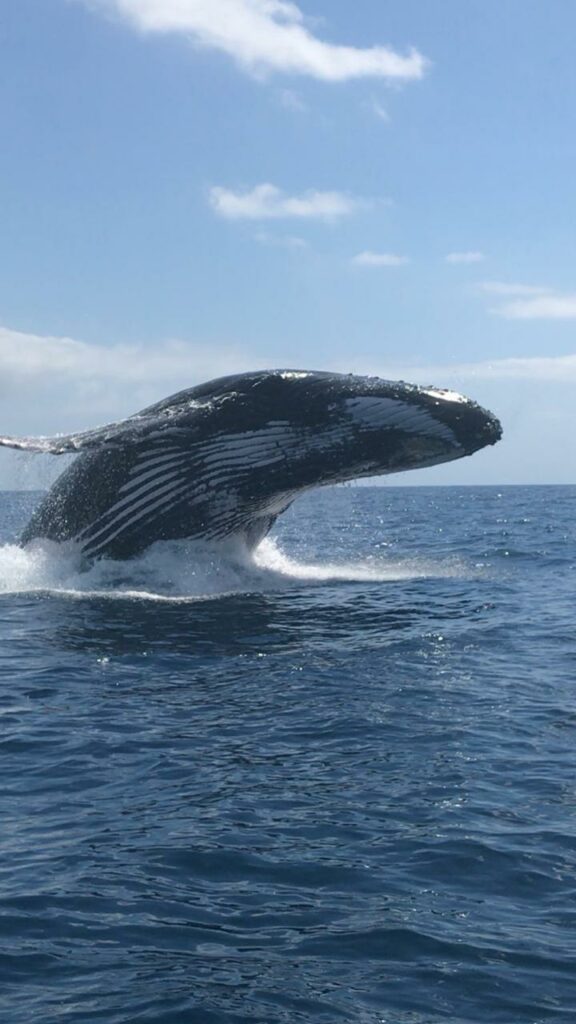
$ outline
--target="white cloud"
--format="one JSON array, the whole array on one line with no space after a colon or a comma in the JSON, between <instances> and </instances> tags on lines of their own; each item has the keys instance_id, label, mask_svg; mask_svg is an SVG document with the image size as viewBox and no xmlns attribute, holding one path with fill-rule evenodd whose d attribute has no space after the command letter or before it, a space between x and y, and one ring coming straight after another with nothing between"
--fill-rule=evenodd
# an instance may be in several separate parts
<instances>
[{"instance_id":1,"label":"white cloud","mask_svg":"<svg viewBox=\"0 0 576 1024\"><path fill-rule=\"evenodd\" d=\"M362 201L336 191L325 192L310 190L299 196L290 196L272 184L264 183L248 191L236 192L220 187L211 188L209 196L210 204L217 214L228 219L279 219L290 218L334 220L352 213L362 205Z\"/></svg>"},{"instance_id":2,"label":"white cloud","mask_svg":"<svg viewBox=\"0 0 576 1024\"><path fill-rule=\"evenodd\" d=\"M513 282L486 281L479 283L478 287L486 293L510 300L492 308L490 312L505 319L516 320L569 320L576 319L576 293L561 293L547 286L522 284Z\"/></svg>"},{"instance_id":3,"label":"white cloud","mask_svg":"<svg viewBox=\"0 0 576 1024\"><path fill-rule=\"evenodd\" d=\"M35 335L0 327L0 374L3 386L9 377L53 376L58 378L69 377L77 379L119 379L134 382L173 378L185 370L194 372L199 365L202 373L206 364L214 361L213 349L176 341L166 341L154 348L135 345L100 346L64 337Z\"/></svg>"},{"instance_id":4,"label":"white cloud","mask_svg":"<svg viewBox=\"0 0 576 1024\"><path fill-rule=\"evenodd\" d=\"M374 360L349 361L332 369L343 372L379 376L385 379L410 381L421 385L446 386L458 390L472 381L526 381L576 384L576 353L562 356L540 356L518 357L463 363L412 364L392 362L378 366Z\"/></svg>"},{"instance_id":5,"label":"white cloud","mask_svg":"<svg viewBox=\"0 0 576 1024\"><path fill-rule=\"evenodd\" d=\"M2 409L1 432L47 432L85 424L92 418L96 422L127 414L169 393L214 377L253 368L262 363L261 357L230 347L166 340L155 346L133 345L100 346L65 337L36 335L0 327L0 401Z\"/></svg>"},{"instance_id":6,"label":"white cloud","mask_svg":"<svg viewBox=\"0 0 576 1024\"><path fill-rule=\"evenodd\" d=\"M481 262L485 259L483 252L472 250L471 251L451 252L444 257L445 262L452 264L469 264Z\"/></svg>"},{"instance_id":7,"label":"white cloud","mask_svg":"<svg viewBox=\"0 0 576 1024\"><path fill-rule=\"evenodd\" d=\"M47 392L56 384L67 396L67 404L82 409L86 394L107 406L121 394L124 405L128 388L130 408L139 404L132 396L143 391L159 397L173 389L180 389L220 375L257 368L267 362L266 358L233 346L219 346L171 340L163 341L153 347L139 344L106 346L93 344L66 337L37 335L0 327L0 397L3 405L12 400L19 389L34 385ZM363 366L357 362L340 367L332 364L333 370L380 375L386 377L439 383L445 377L488 379L543 379L560 382L576 382L576 353L559 356L534 356L487 360L472 363L394 364L378 367L372 361Z\"/></svg>"},{"instance_id":8,"label":"white cloud","mask_svg":"<svg viewBox=\"0 0 576 1024\"><path fill-rule=\"evenodd\" d=\"M523 320L571 320L576 319L576 293L562 294L539 294L530 298L520 299L507 303L491 311L497 315L506 319Z\"/></svg>"},{"instance_id":9,"label":"white cloud","mask_svg":"<svg viewBox=\"0 0 576 1024\"><path fill-rule=\"evenodd\" d=\"M409 261L407 257L390 253L367 251L363 251L354 256L351 262L356 266L373 267L394 267L407 264Z\"/></svg>"},{"instance_id":10,"label":"white cloud","mask_svg":"<svg viewBox=\"0 0 576 1024\"><path fill-rule=\"evenodd\" d=\"M478 287L483 291L492 294L503 296L516 297L542 295L551 292L548 287L496 281L485 281L480 283Z\"/></svg>"},{"instance_id":11,"label":"white cloud","mask_svg":"<svg viewBox=\"0 0 576 1024\"><path fill-rule=\"evenodd\" d=\"M307 26L303 13L296 4L287 0L83 0L89 7L117 12L136 28L144 32L177 33L188 37L201 46L226 53L247 71L256 74L275 72L304 75L327 81L340 81L368 77L402 80L421 79L428 63L418 51L410 49L405 56L386 46L363 48L326 42L317 37Z\"/></svg>"}]
</instances>

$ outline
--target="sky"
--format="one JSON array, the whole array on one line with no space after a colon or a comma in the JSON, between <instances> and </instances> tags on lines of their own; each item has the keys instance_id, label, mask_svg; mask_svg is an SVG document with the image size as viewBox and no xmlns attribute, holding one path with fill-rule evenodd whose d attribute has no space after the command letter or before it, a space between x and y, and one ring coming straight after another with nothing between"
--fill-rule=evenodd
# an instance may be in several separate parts
<instances>
[{"instance_id":1,"label":"sky","mask_svg":"<svg viewBox=\"0 0 576 1024\"><path fill-rule=\"evenodd\" d=\"M493 410L503 422L504 441L466 460L393 478L401 484L575 483L574 437L576 372L576 61L576 5L570 0L243 0L2 0L0 16L0 432L44 435L102 424L206 379L241 370L286 367L364 373L460 390ZM1 452L0 487L34 487L51 473L36 460Z\"/></svg>"}]
</instances>

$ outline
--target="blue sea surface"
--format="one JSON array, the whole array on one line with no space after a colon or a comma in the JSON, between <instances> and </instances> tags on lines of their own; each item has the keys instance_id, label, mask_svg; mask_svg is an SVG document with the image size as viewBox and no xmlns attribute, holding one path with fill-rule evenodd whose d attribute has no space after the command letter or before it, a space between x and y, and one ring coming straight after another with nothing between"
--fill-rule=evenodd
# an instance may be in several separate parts
<instances>
[{"instance_id":1,"label":"blue sea surface","mask_svg":"<svg viewBox=\"0 0 576 1024\"><path fill-rule=\"evenodd\" d=\"M191 544L159 544L131 563L102 562L82 573L70 552L49 543L24 552L13 541L38 496L0 494L0 746L1 752L0 1019L7 1024L420 1024L536 1024L576 1020L576 487L389 488L326 489L295 502L253 558L229 545L206 550Z\"/></svg>"}]
</instances>

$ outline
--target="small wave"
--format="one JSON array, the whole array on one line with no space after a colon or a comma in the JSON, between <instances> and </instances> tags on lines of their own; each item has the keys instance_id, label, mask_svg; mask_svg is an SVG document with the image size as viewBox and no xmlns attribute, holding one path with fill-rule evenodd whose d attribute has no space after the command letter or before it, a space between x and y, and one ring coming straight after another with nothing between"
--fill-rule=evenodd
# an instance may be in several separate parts
<instances>
[{"instance_id":1,"label":"small wave","mask_svg":"<svg viewBox=\"0 0 576 1024\"><path fill-rule=\"evenodd\" d=\"M285 553L274 539L267 537L255 551L249 551L241 541L233 540L210 544L194 541L159 541L138 557L127 561L102 559L86 567L76 546L43 540L34 542L25 548L10 544L0 547L0 594L29 593L52 593L70 597L99 597L169 601L205 600L230 594L260 592L287 588L298 584L319 585L331 582L382 582L439 577L470 576L470 570L457 559L442 562L414 559L391 561L381 557L355 562L333 560L321 563L297 561Z\"/></svg>"}]
</instances>

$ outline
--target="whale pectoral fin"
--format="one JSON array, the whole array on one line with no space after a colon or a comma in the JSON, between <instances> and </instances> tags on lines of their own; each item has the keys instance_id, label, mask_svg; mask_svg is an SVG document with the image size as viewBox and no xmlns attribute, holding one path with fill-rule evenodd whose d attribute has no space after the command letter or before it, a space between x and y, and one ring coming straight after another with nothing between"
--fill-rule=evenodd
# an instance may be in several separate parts
<instances>
[{"instance_id":1,"label":"whale pectoral fin","mask_svg":"<svg viewBox=\"0 0 576 1024\"><path fill-rule=\"evenodd\" d=\"M177 435L182 432L182 428L176 426L170 418L156 413L131 417L125 420L109 424L86 431L49 437L22 437L0 436L0 446L17 450L55 455L72 454L88 451L125 448L134 445L141 445L155 436L167 438L172 434ZM191 425L186 428L187 433L191 434Z\"/></svg>"},{"instance_id":2,"label":"whale pectoral fin","mask_svg":"<svg viewBox=\"0 0 576 1024\"><path fill-rule=\"evenodd\" d=\"M74 442L75 435L51 437L24 437L0 436L0 447L16 450L57 455L78 451L79 447Z\"/></svg>"}]
</instances>

